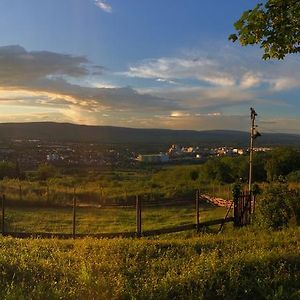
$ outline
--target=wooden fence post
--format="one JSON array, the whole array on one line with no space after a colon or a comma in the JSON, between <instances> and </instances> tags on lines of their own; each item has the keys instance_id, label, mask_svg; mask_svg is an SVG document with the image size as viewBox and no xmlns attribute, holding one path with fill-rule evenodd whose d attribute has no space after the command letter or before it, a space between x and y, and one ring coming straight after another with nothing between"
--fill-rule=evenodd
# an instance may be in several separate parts
<instances>
[{"instance_id":1,"label":"wooden fence post","mask_svg":"<svg viewBox=\"0 0 300 300\"><path fill-rule=\"evenodd\" d=\"M200 228L200 210L199 212L200 204L199 206L200 202L199 204L200 200L200 191L198 188L196 191L196 224L197 232L199 232Z\"/></svg>"},{"instance_id":2,"label":"wooden fence post","mask_svg":"<svg viewBox=\"0 0 300 300\"><path fill-rule=\"evenodd\" d=\"M22 202L22 186L20 182L19 185L19 201Z\"/></svg>"},{"instance_id":3,"label":"wooden fence post","mask_svg":"<svg viewBox=\"0 0 300 300\"><path fill-rule=\"evenodd\" d=\"M47 183L46 191L47 203L51 202L50 201L50 197L49 184Z\"/></svg>"},{"instance_id":4,"label":"wooden fence post","mask_svg":"<svg viewBox=\"0 0 300 300\"><path fill-rule=\"evenodd\" d=\"M253 195L253 202L252 213L255 214L255 210L256 206L255 207L256 203L256 195Z\"/></svg>"},{"instance_id":5,"label":"wooden fence post","mask_svg":"<svg viewBox=\"0 0 300 300\"><path fill-rule=\"evenodd\" d=\"M73 196L73 214L72 231L73 239L75 239L76 235L76 198L75 189L74 187Z\"/></svg>"},{"instance_id":6,"label":"wooden fence post","mask_svg":"<svg viewBox=\"0 0 300 300\"><path fill-rule=\"evenodd\" d=\"M142 233L142 227L141 210L141 200L140 196L136 196L136 233L137 237L141 237Z\"/></svg>"},{"instance_id":7,"label":"wooden fence post","mask_svg":"<svg viewBox=\"0 0 300 300\"><path fill-rule=\"evenodd\" d=\"M235 184L233 187L232 191L234 204L234 226L237 227L241 225L241 218L240 220L241 214L241 203L240 199L241 195L241 188L239 184Z\"/></svg>"},{"instance_id":8,"label":"wooden fence post","mask_svg":"<svg viewBox=\"0 0 300 300\"><path fill-rule=\"evenodd\" d=\"M1 199L2 211L1 221L2 231L2 235L6 234L5 233L5 195L3 194L1 198L3 199Z\"/></svg>"}]
</instances>

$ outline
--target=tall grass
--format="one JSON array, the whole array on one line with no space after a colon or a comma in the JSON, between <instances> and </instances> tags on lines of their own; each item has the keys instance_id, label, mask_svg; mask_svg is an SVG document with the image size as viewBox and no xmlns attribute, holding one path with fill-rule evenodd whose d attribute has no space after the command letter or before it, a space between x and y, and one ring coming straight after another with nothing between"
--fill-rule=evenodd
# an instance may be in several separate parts
<instances>
[{"instance_id":1,"label":"tall grass","mask_svg":"<svg viewBox=\"0 0 300 300\"><path fill-rule=\"evenodd\" d=\"M245 229L232 231L219 235L185 235L175 238L130 240L126 239L102 240L85 239L73 241L49 240L22 240L7 238L0 238L0 299L300 299L300 228L295 228L278 232L270 232L256 231L252 228Z\"/></svg>"}]
</instances>

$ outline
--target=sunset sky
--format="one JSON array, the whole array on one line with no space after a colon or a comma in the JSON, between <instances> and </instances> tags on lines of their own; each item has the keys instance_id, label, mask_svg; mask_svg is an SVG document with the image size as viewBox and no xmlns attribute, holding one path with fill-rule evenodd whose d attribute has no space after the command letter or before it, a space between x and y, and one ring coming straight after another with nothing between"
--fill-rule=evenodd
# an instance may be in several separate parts
<instances>
[{"instance_id":1,"label":"sunset sky","mask_svg":"<svg viewBox=\"0 0 300 300\"><path fill-rule=\"evenodd\" d=\"M300 110L298 105L300 96L300 54L288 56L284 61L261 61L262 51L257 47L241 47L228 41L228 35L234 32L233 25L243 11L255 5L256 1L231 0L214 0L208 1L194 0L51 0L0 0L0 122L56 121L82 124L153 128L192 129L196 130L219 129L247 130L249 123L249 109L252 105L259 114L258 122L261 132L277 132L300 133Z\"/></svg>"}]
</instances>

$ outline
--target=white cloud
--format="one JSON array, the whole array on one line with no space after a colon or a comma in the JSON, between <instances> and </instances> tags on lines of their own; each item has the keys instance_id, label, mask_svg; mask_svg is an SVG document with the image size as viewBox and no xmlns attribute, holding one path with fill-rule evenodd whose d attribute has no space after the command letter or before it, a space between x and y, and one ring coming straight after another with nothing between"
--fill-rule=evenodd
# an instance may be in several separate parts
<instances>
[{"instance_id":1,"label":"white cloud","mask_svg":"<svg viewBox=\"0 0 300 300\"><path fill-rule=\"evenodd\" d=\"M112 13L112 6L105 1L103 0L95 0L95 5L101 9L102 10L108 13Z\"/></svg>"},{"instance_id":2,"label":"white cloud","mask_svg":"<svg viewBox=\"0 0 300 300\"><path fill-rule=\"evenodd\" d=\"M271 79L268 80L269 83L274 91L281 91L288 90L299 87L300 83L299 82L299 78L292 77L286 76L288 77L282 77Z\"/></svg>"},{"instance_id":3,"label":"white cloud","mask_svg":"<svg viewBox=\"0 0 300 300\"><path fill-rule=\"evenodd\" d=\"M175 85L178 83L172 80L169 80L161 78L157 78L156 81L159 82L171 84Z\"/></svg>"},{"instance_id":4,"label":"white cloud","mask_svg":"<svg viewBox=\"0 0 300 300\"><path fill-rule=\"evenodd\" d=\"M263 87L265 91L274 92L293 89L294 88L300 88L300 61L295 59L287 59L283 62L273 61L262 61L255 55L250 55L246 56L243 52L236 51L230 47L225 48L215 49L213 52L200 52L194 51L186 52L182 55L170 57L164 57L152 59L145 59L129 67L128 71L123 74L132 77L152 79L161 82L176 82L177 85L183 85L188 81L194 81L193 85L204 86L210 85L213 87L233 87L239 90L243 90ZM195 81L199 82L196 85Z\"/></svg>"},{"instance_id":5,"label":"white cloud","mask_svg":"<svg viewBox=\"0 0 300 300\"><path fill-rule=\"evenodd\" d=\"M240 82L240 84L241 88L245 88L246 89L254 87L258 85L262 82L261 74L259 73L248 72L244 74Z\"/></svg>"},{"instance_id":6,"label":"white cloud","mask_svg":"<svg viewBox=\"0 0 300 300\"><path fill-rule=\"evenodd\" d=\"M174 57L166 57L164 58L145 60L140 63L130 67L128 71L124 74L130 77L150 78L160 81L176 82L176 80L187 79L194 79L212 84L212 85L223 86L231 86L235 84L235 78L230 73L222 69L218 61L206 58L180 57L182 58Z\"/></svg>"}]
</instances>

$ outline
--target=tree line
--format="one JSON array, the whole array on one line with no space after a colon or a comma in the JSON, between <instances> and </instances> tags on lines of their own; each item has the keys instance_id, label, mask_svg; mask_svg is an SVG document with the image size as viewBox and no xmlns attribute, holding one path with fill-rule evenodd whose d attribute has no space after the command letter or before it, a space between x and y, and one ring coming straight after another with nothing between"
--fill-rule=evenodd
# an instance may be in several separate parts
<instances>
[{"instance_id":1,"label":"tree line","mask_svg":"<svg viewBox=\"0 0 300 300\"><path fill-rule=\"evenodd\" d=\"M266 153L255 153L253 163L254 177L254 181L261 182L265 181L270 182L275 181L281 178L287 179L288 181L295 182L300 181L300 150L288 147L281 147ZM238 181L246 182L248 177L249 165L248 156L241 156L239 157L226 157L211 159L202 165L199 175L200 181L208 182L231 183Z\"/></svg>"}]
</instances>

